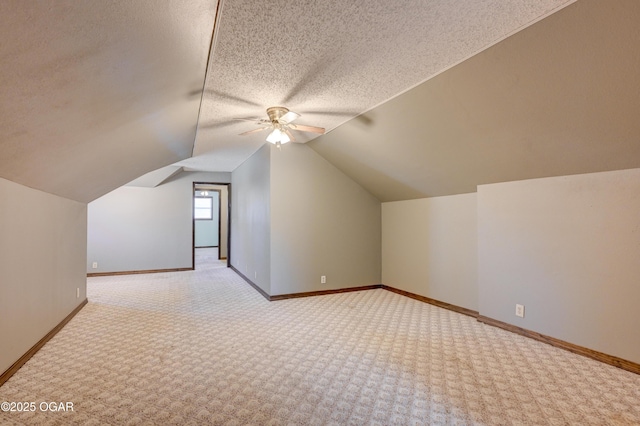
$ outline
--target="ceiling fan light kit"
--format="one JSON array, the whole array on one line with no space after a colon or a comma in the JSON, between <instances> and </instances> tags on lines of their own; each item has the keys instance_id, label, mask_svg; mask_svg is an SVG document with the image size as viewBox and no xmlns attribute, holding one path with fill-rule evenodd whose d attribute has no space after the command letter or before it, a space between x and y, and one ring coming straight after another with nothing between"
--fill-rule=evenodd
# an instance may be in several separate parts
<instances>
[{"instance_id":1,"label":"ceiling fan light kit","mask_svg":"<svg viewBox=\"0 0 640 426\"><path fill-rule=\"evenodd\" d=\"M290 130L295 130L305 132L311 132L319 134L324 134L325 130L324 128L302 125L298 125L291 123L295 120L300 117L300 114L294 112L285 107L275 106L266 109L269 120L263 119L255 120L255 123L263 127L248 131L239 135L246 135L262 131L263 130L272 129L267 137L266 141L275 145L279 148L283 144L290 142L297 142Z\"/></svg>"},{"instance_id":2,"label":"ceiling fan light kit","mask_svg":"<svg viewBox=\"0 0 640 426\"><path fill-rule=\"evenodd\" d=\"M279 129L280 128L276 128L267 136L266 140L271 143L274 144L279 144L277 143L284 144L290 142L291 140L287 135L287 134Z\"/></svg>"}]
</instances>

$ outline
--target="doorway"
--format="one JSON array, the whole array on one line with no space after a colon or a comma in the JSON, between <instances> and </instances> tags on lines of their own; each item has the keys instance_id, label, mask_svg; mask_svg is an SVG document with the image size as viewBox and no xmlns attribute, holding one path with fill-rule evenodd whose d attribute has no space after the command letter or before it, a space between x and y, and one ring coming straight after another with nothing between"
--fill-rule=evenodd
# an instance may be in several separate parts
<instances>
[{"instance_id":1,"label":"doorway","mask_svg":"<svg viewBox=\"0 0 640 426\"><path fill-rule=\"evenodd\" d=\"M193 211L192 220L192 268L207 266L229 266L230 262L229 254L230 242L230 183L193 182L192 199Z\"/></svg>"}]
</instances>

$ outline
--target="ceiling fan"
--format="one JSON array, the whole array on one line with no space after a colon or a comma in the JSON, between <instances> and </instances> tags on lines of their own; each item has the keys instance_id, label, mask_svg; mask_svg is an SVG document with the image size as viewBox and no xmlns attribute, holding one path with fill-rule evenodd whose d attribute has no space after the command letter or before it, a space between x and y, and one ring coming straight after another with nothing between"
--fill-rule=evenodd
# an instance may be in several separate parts
<instances>
[{"instance_id":1,"label":"ceiling fan","mask_svg":"<svg viewBox=\"0 0 640 426\"><path fill-rule=\"evenodd\" d=\"M303 125L293 123L300 115L284 107L276 106L266 109L269 119L237 119L239 120L250 121L255 123L262 127L239 134L242 136L251 134L270 129L272 130L267 137L266 140L280 148L282 144L290 142L297 142L291 130L321 134L325 134L325 128Z\"/></svg>"}]
</instances>

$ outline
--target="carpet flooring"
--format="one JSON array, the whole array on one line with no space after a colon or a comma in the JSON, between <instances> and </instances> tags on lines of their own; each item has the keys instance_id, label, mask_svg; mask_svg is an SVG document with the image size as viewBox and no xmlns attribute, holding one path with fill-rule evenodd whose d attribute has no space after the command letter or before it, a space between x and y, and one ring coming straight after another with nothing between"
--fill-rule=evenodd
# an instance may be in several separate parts
<instances>
[{"instance_id":1,"label":"carpet flooring","mask_svg":"<svg viewBox=\"0 0 640 426\"><path fill-rule=\"evenodd\" d=\"M88 303L76 317L0 388L0 401L36 402L36 412L0 412L1 425L327 425L640 425L640 376L478 322L474 319L380 289L269 302L222 263L201 257L196 271L142 275L89 278ZM73 402L73 411L40 410L41 402Z\"/></svg>"}]
</instances>

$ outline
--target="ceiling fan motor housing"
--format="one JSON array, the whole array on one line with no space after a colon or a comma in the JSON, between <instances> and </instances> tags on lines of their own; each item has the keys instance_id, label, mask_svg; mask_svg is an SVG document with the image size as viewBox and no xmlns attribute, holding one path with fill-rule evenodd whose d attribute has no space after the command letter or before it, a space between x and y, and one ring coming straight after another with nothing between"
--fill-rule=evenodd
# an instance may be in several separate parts
<instances>
[{"instance_id":1,"label":"ceiling fan motor housing","mask_svg":"<svg viewBox=\"0 0 640 426\"><path fill-rule=\"evenodd\" d=\"M289 112L289 109L285 107L281 107L277 106L275 107L271 107L267 109L267 113L272 123L279 123L279 119L287 113Z\"/></svg>"}]
</instances>

